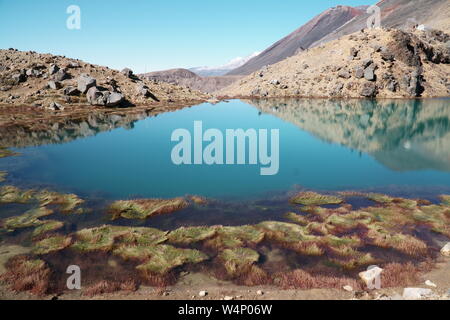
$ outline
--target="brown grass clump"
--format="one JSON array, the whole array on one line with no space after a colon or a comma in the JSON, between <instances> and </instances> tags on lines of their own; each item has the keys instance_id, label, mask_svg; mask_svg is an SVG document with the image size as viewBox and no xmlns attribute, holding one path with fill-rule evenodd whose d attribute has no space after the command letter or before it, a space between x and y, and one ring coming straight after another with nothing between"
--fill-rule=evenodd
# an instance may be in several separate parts
<instances>
[{"instance_id":1,"label":"brown grass clump","mask_svg":"<svg viewBox=\"0 0 450 320\"><path fill-rule=\"evenodd\" d=\"M3 281L9 285L11 290L18 292L22 292L26 291L39 296L47 294L49 290L50 286L51 271L43 260L33 260L26 256L17 256L10 259L6 264L7 272L0 276L0 280Z\"/></svg>"},{"instance_id":2,"label":"brown grass clump","mask_svg":"<svg viewBox=\"0 0 450 320\"><path fill-rule=\"evenodd\" d=\"M129 292L135 292L138 288L138 284L132 280L128 280L124 282L116 282L103 280L87 288L83 291L83 295L91 297L105 294L118 292L122 291Z\"/></svg>"},{"instance_id":3,"label":"brown grass clump","mask_svg":"<svg viewBox=\"0 0 450 320\"><path fill-rule=\"evenodd\" d=\"M381 277L381 283L383 288L395 287L399 287L413 285L418 282L420 275L421 270L412 263L408 262L403 264L399 263L391 263L386 265L383 269Z\"/></svg>"},{"instance_id":4,"label":"brown grass clump","mask_svg":"<svg viewBox=\"0 0 450 320\"><path fill-rule=\"evenodd\" d=\"M236 283L240 285L251 287L254 286L269 285L273 283L273 280L269 274L257 266L253 265L252 265L248 271L236 279Z\"/></svg>"},{"instance_id":5,"label":"brown grass clump","mask_svg":"<svg viewBox=\"0 0 450 320\"><path fill-rule=\"evenodd\" d=\"M112 219L126 218L127 219L146 219L153 216L172 213L183 209L189 206L189 203L183 198L175 198L173 199L144 199L120 201L117 201L110 205L107 212L112 215Z\"/></svg>"},{"instance_id":6,"label":"brown grass clump","mask_svg":"<svg viewBox=\"0 0 450 320\"><path fill-rule=\"evenodd\" d=\"M301 289L305 290L312 289L342 289L342 287L349 285L356 289L360 288L360 284L356 280L349 278L344 278L332 276L322 275L313 275L303 270L298 269L287 273L278 273L274 275L274 282L278 285L284 289Z\"/></svg>"},{"instance_id":7,"label":"brown grass clump","mask_svg":"<svg viewBox=\"0 0 450 320\"><path fill-rule=\"evenodd\" d=\"M143 280L144 283L149 286L159 288L165 288L169 286L173 285L177 282L178 278L176 274L174 272L170 272L165 274L162 274L151 272L147 270L141 270L141 276Z\"/></svg>"}]
</instances>

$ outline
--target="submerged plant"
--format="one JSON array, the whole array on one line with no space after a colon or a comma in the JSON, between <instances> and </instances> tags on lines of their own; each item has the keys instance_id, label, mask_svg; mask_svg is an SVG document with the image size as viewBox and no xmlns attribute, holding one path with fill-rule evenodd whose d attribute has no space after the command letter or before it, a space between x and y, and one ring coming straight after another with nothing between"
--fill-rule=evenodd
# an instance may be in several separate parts
<instances>
[{"instance_id":1,"label":"submerged plant","mask_svg":"<svg viewBox=\"0 0 450 320\"><path fill-rule=\"evenodd\" d=\"M147 249L150 251L150 259L136 267L144 273L165 274L179 266L186 264L194 264L199 263L208 259L207 255L198 250L190 249L182 249L167 245L158 245Z\"/></svg>"},{"instance_id":2,"label":"submerged plant","mask_svg":"<svg viewBox=\"0 0 450 320\"><path fill-rule=\"evenodd\" d=\"M52 232L61 229L64 225L64 223L59 221L53 220L46 220L36 227L32 234L33 239L39 238L40 237L50 232Z\"/></svg>"},{"instance_id":3,"label":"submerged plant","mask_svg":"<svg viewBox=\"0 0 450 320\"><path fill-rule=\"evenodd\" d=\"M298 204L306 206L314 206L327 205L340 204L344 201L341 197L328 195L323 195L318 193L312 192L302 192L291 198L291 203L296 204Z\"/></svg>"},{"instance_id":4,"label":"submerged plant","mask_svg":"<svg viewBox=\"0 0 450 320\"><path fill-rule=\"evenodd\" d=\"M129 200L122 200L112 203L108 209L108 211L112 216L113 219L125 218L128 219L146 219L150 217L162 214L167 214L184 209L188 206L188 202L183 198L175 198L173 199L151 199Z\"/></svg>"},{"instance_id":5,"label":"submerged plant","mask_svg":"<svg viewBox=\"0 0 450 320\"><path fill-rule=\"evenodd\" d=\"M254 263L255 263L259 260L259 256L258 252L248 248L236 248L232 249L227 249L220 253L218 257L222 263L227 272L230 277L236 277L243 274L248 272Z\"/></svg>"},{"instance_id":6,"label":"submerged plant","mask_svg":"<svg viewBox=\"0 0 450 320\"><path fill-rule=\"evenodd\" d=\"M38 295L43 295L49 292L51 272L44 260L32 259L26 256L17 256L10 259L6 264L7 273L0 275L0 280L5 282L9 285L10 289L17 292L28 291L33 294Z\"/></svg>"},{"instance_id":7,"label":"submerged plant","mask_svg":"<svg viewBox=\"0 0 450 320\"><path fill-rule=\"evenodd\" d=\"M4 187L0 187L0 203L30 203L34 200L33 195L34 197L34 191L32 190L26 190L24 191L16 187L12 186L2 186Z\"/></svg>"},{"instance_id":8,"label":"submerged plant","mask_svg":"<svg viewBox=\"0 0 450 320\"><path fill-rule=\"evenodd\" d=\"M4 182L6 180L7 172L3 171L0 171L0 182Z\"/></svg>"},{"instance_id":9,"label":"submerged plant","mask_svg":"<svg viewBox=\"0 0 450 320\"><path fill-rule=\"evenodd\" d=\"M19 155L20 154L11 151L6 148L2 147L0 147L0 158L10 157Z\"/></svg>"},{"instance_id":10,"label":"submerged plant","mask_svg":"<svg viewBox=\"0 0 450 320\"><path fill-rule=\"evenodd\" d=\"M246 225L242 226L236 226L218 227L217 230L216 235L205 242L205 246L219 250L227 248L234 248L241 247L245 245L255 246L263 241L265 236L264 232L254 226Z\"/></svg>"},{"instance_id":11,"label":"submerged plant","mask_svg":"<svg viewBox=\"0 0 450 320\"><path fill-rule=\"evenodd\" d=\"M173 231L168 234L168 238L171 243L178 244L186 245L195 243L203 241L211 238L217 234L218 227L182 227Z\"/></svg>"},{"instance_id":12,"label":"submerged plant","mask_svg":"<svg viewBox=\"0 0 450 320\"><path fill-rule=\"evenodd\" d=\"M34 196L39 203L43 206L54 205L59 206L59 210L63 213L69 213L73 212L77 213L81 213L84 211L80 208L75 210L78 206L85 202L76 195L74 194L62 194L45 190L38 192Z\"/></svg>"},{"instance_id":13,"label":"submerged plant","mask_svg":"<svg viewBox=\"0 0 450 320\"><path fill-rule=\"evenodd\" d=\"M49 237L39 241L35 245L33 249L33 253L37 255L43 255L60 251L70 246L72 242L72 238L69 236L58 235L54 235L54 236Z\"/></svg>"},{"instance_id":14,"label":"submerged plant","mask_svg":"<svg viewBox=\"0 0 450 320\"><path fill-rule=\"evenodd\" d=\"M51 215L53 211L44 207L37 207L39 208L32 209L19 216L10 217L2 221L3 228L9 231L14 231L20 229L32 227L36 227L42 225L44 222L39 219L40 218Z\"/></svg>"},{"instance_id":15,"label":"submerged plant","mask_svg":"<svg viewBox=\"0 0 450 320\"><path fill-rule=\"evenodd\" d=\"M98 228L84 229L79 231L75 233L75 240L71 247L76 250L85 252L94 251L112 251L115 239L128 233L130 229L126 227L108 226L96 227Z\"/></svg>"}]
</instances>

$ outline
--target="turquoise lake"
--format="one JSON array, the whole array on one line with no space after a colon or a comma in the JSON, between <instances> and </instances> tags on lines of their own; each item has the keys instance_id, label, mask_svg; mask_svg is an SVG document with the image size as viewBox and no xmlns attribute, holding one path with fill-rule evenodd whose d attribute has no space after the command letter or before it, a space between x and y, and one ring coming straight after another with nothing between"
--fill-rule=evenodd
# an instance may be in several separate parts
<instances>
[{"instance_id":1,"label":"turquoise lake","mask_svg":"<svg viewBox=\"0 0 450 320\"><path fill-rule=\"evenodd\" d=\"M141 117L124 124L123 119L109 119L109 129L99 128L96 120L80 123L78 128L57 128L57 139L41 139L34 134L33 146L18 147L10 144L22 156L0 159L0 169L9 171L7 183L15 185L48 186L85 194L99 193L109 198L161 197L166 198L191 194L224 199L261 198L299 188L318 190L366 190L433 190L437 193L450 191L450 99L392 101L338 100L286 100L253 100L222 102L216 105L204 104L152 117ZM215 128L225 133L225 129L279 129L279 173L269 177L260 175L261 165L175 165L171 159L171 152L176 143L171 141L172 131L183 128L193 131L194 121L202 121L204 129Z\"/></svg>"}]
</instances>

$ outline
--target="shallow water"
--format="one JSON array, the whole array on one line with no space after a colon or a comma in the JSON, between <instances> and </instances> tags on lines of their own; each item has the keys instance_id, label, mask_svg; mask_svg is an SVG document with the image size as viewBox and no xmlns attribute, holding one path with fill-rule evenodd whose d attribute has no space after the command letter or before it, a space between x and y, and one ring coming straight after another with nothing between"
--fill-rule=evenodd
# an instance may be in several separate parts
<instances>
[{"instance_id":1,"label":"shallow water","mask_svg":"<svg viewBox=\"0 0 450 320\"><path fill-rule=\"evenodd\" d=\"M80 123L79 128L58 128L58 139L48 139L35 134L32 140L33 146L15 149L23 156L0 159L0 170L8 170L8 184L36 186L43 185L56 189L86 194L95 194L108 198L162 197L166 198L193 194L220 199L256 199L278 194L298 187L321 190L358 190L365 189L390 190L394 193L441 193L450 190L450 112L449 99L389 101L374 102L363 100L286 100L233 101L216 105L205 104L124 124L114 119L108 131L104 131L91 122ZM171 159L171 150L177 143L170 141L174 129L183 128L193 131L194 121L203 121L204 130L215 127L225 133L225 129L280 129L280 172L273 176L260 176L260 165L174 165Z\"/></svg>"}]
</instances>

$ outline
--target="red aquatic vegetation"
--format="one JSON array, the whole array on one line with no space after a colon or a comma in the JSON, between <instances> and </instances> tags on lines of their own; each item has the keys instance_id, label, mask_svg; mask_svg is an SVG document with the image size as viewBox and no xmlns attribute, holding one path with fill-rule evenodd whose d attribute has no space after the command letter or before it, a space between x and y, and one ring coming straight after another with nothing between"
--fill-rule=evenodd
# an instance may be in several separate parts
<instances>
[{"instance_id":1,"label":"red aquatic vegetation","mask_svg":"<svg viewBox=\"0 0 450 320\"><path fill-rule=\"evenodd\" d=\"M336 277L332 275L313 275L303 270L298 269L287 273L278 273L274 275L274 280L277 285L284 289L301 289L305 290L312 289L331 289L333 288L340 289L345 286L349 285L356 289L360 288L360 284L357 280L350 278L346 278Z\"/></svg>"},{"instance_id":2,"label":"red aquatic vegetation","mask_svg":"<svg viewBox=\"0 0 450 320\"><path fill-rule=\"evenodd\" d=\"M237 278L236 282L240 285L248 286L250 287L252 286L269 285L273 283L273 281L270 275L259 267L252 265L249 271Z\"/></svg>"},{"instance_id":3,"label":"red aquatic vegetation","mask_svg":"<svg viewBox=\"0 0 450 320\"><path fill-rule=\"evenodd\" d=\"M87 288L83 291L83 295L90 296L90 297L105 294L123 291L128 292L134 292L138 289L138 285L135 281L131 280L127 280L124 282L117 282L103 280Z\"/></svg>"},{"instance_id":4,"label":"red aquatic vegetation","mask_svg":"<svg viewBox=\"0 0 450 320\"><path fill-rule=\"evenodd\" d=\"M6 265L7 272L0 276L0 280L8 284L9 284L11 290L18 292L22 292L27 291L35 295L46 295L49 291L50 285L51 271L43 260L33 260L26 256L16 256L9 260Z\"/></svg>"},{"instance_id":5,"label":"red aquatic vegetation","mask_svg":"<svg viewBox=\"0 0 450 320\"><path fill-rule=\"evenodd\" d=\"M399 287L412 285L416 284L420 279L421 273L426 272L430 270L434 264L430 259L426 261L416 265L410 262L404 263L391 263L384 266L381 279L383 287Z\"/></svg>"}]
</instances>

